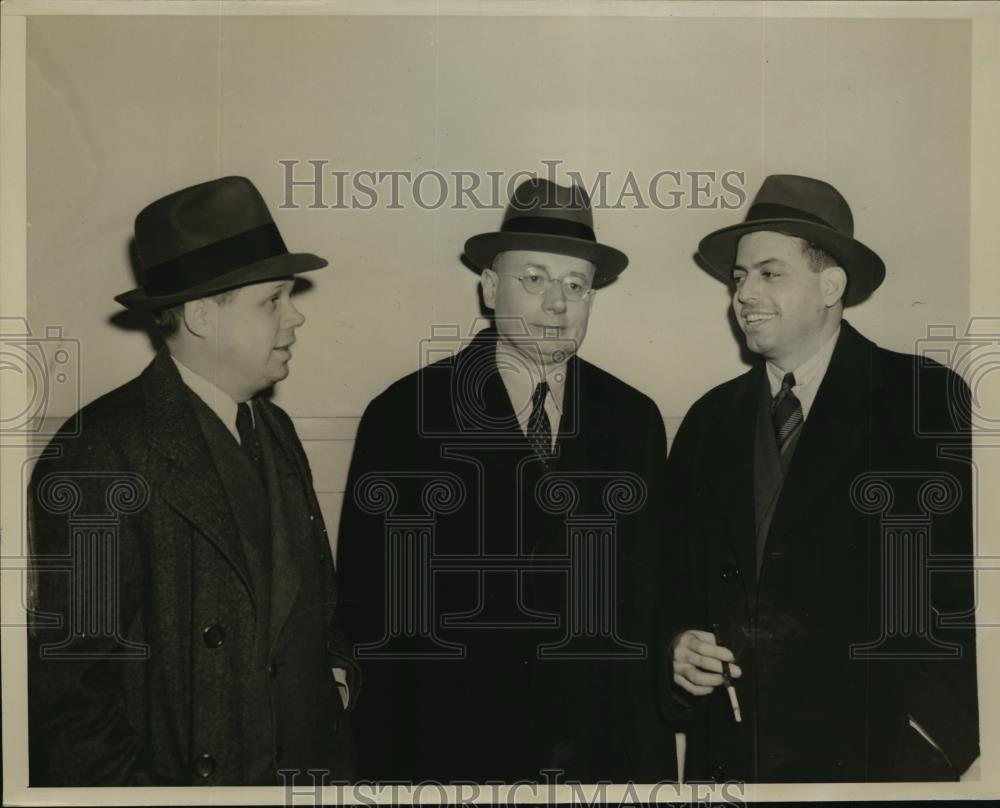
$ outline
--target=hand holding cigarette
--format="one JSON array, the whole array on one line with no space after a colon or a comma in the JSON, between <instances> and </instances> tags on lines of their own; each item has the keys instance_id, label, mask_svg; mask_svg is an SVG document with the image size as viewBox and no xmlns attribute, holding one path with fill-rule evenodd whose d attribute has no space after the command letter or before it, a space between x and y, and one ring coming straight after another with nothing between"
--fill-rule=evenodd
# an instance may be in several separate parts
<instances>
[{"instance_id":1,"label":"hand holding cigarette","mask_svg":"<svg viewBox=\"0 0 1000 808\"><path fill-rule=\"evenodd\" d=\"M728 648L719 645L715 633L694 629L689 629L678 635L673 642L672 664L674 682L689 693L700 696L707 695L720 686L731 685L731 680L741 678L742 672L738 665L734 664L734 656Z\"/></svg>"}]
</instances>

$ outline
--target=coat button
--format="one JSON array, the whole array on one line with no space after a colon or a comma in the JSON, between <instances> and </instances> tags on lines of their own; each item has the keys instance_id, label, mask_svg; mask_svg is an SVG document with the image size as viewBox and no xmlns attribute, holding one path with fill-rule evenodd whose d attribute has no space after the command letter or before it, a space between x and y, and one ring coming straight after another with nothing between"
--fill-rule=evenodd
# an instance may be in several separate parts
<instances>
[{"instance_id":1,"label":"coat button","mask_svg":"<svg viewBox=\"0 0 1000 808\"><path fill-rule=\"evenodd\" d=\"M278 670L278 666L276 662L271 662L268 666L267 670L271 678L276 678Z\"/></svg>"},{"instance_id":2,"label":"coat button","mask_svg":"<svg viewBox=\"0 0 1000 808\"><path fill-rule=\"evenodd\" d=\"M712 771L713 777L716 781L724 779L726 771L725 765L720 763L715 766Z\"/></svg>"},{"instance_id":3,"label":"coat button","mask_svg":"<svg viewBox=\"0 0 1000 808\"><path fill-rule=\"evenodd\" d=\"M213 648L219 647L223 644L225 637L225 629L220 625L215 624L204 629L203 636L203 640L206 646Z\"/></svg>"},{"instance_id":4,"label":"coat button","mask_svg":"<svg viewBox=\"0 0 1000 808\"><path fill-rule=\"evenodd\" d=\"M207 779L213 775L216 769L216 763L213 757L204 753L195 761L195 771L198 776L203 779Z\"/></svg>"},{"instance_id":5,"label":"coat button","mask_svg":"<svg viewBox=\"0 0 1000 808\"><path fill-rule=\"evenodd\" d=\"M722 570L722 579L726 581L732 581L737 579L740 575L739 568L733 564L726 564Z\"/></svg>"}]
</instances>

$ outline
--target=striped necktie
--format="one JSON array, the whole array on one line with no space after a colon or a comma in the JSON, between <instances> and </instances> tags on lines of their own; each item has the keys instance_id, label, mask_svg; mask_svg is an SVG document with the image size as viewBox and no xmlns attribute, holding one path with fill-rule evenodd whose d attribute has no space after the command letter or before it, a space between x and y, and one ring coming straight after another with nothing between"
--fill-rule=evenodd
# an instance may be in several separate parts
<instances>
[{"instance_id":1,"label":"striped necktie","mask_svg":"<svg viewBox=\"0 0 1000 808\"><path fill-rule=\"evenodd\" d=\"M537 385L532 396L532 409L527 426L527 436L539 460L544 466L548 465L552 455L551 438L552 440L551 425L544 406L548 390L547 382L543 381Z\"/></svg>"},{"instance_id":2,"label":"striped necktie","mask_svg":"<svg viewBox=\"0 0 1000 808\"><path fill-rule=\"evenodd\" d=\"M791 443L803 424L803 415L801 403L792 391L796 381L793 373L786 373L783 378L780 390L774 397L771 407L772 420L779 449L782 454Z\"/></svg>"}]
</instances>

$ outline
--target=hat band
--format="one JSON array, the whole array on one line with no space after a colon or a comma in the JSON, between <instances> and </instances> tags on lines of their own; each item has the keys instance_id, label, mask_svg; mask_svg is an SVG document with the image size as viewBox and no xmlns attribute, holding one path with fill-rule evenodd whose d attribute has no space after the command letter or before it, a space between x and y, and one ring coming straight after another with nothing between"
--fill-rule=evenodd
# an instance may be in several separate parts
<instances>
[{"instance_id":1,"label":"hat band","mask_svg":"<svg viewBox=\"0 0 1000 808\"><path fill-rule=\"evenodd\" d=\"M287 253L287 249L275 224L271 222L201 247L148 268L144 274L144 288L148 295L157 296L177 294L253 263Z\"/></svg>"},{"instance_id":2,"label":"hat band","mask_svg":"<svg viewBox=\"0 0 1000 808\"><path fill-rule=\"evenodd\" d=\"M593 229L584 224L560 219L534 216L510 218L503 223L501 231L506 233L513 232L562 236L595 242L596 238Z\"/></svg>"},{"instance_id":3,"label":"hat band","mask_svg":"<svg viewBox=\"0 0 1000 808\"><path fill-rule=\"evenodd\" d=\"M758 203L751 206L747 213L746 222L762 219L777 219L788 218L808 221L822 225L828 228L836 230L830 223L818 216L796 208L776 203Z\"/></svg>"}]
</instances>

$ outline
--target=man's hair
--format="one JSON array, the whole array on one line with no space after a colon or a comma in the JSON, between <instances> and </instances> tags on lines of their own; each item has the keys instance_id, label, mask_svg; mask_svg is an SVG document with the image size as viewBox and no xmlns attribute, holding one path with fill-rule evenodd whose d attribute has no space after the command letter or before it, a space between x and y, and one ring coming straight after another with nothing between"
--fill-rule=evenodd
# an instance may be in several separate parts
<instances>
[{"instance_id":1,"label":"man's hair","mask_svg":"<svg viewBox=\"0 0 1000 808\"><path fill-rule=\"evenodd\" d=\"M802 239L802 252L806 257L813 272L819 272L831 266L839 266L840 262L823 248L811 242Z\"/></svg>"},{"instance_id":2,"label":"man's hair","mask_svg":"<svg viewBox=\"0 0 1000 808\"><path fill-rule=\"evenodd\" d=\"M169 339L178 333L183 319L183 312L184 302L174 306L156 310L152 312L152 319L163 339ZM220 305L224 305L230 302L238 290L234 288L209 296Z\"/></svg>"},{"instance_id":3,"label":"man's hair","mask_svg":"<svg viewBox=\"0 0 1000 808\"><path fill-rule=\"evenodd\" d=\"M830 253L820 246L801 237L795 236L800 242L802 253L807 259L810 269L813 273L818 273L827 268L835 266L842 266L839 260L833 257ZM846 298L848 287L850 282L848 277L840 300L842 301Z\"/></svg>"}]
</instances>

